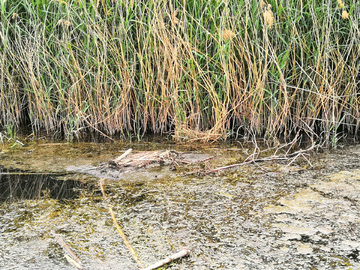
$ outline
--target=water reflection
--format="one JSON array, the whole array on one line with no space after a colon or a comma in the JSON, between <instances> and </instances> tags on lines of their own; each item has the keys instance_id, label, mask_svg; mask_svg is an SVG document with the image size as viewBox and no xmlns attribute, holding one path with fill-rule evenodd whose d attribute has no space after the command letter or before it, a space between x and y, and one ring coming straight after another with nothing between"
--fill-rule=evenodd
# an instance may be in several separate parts
<instances>
[{"instance_id":1,"label":"water reflection","mask_svg":"<svg viewBox=\"0 0 360 270\"><path fill-rule=\"evenodd\" d=\"M65 181L56 179L62 174L44 173L32 173L15 170L8 170L3 167L0 171L0 203L6 201L13 201L29 199L51 198L52 199L72 199L78 196L80 189L84 188L85 184L79 181L69 180Z\"/></svg>"}]
</instances>

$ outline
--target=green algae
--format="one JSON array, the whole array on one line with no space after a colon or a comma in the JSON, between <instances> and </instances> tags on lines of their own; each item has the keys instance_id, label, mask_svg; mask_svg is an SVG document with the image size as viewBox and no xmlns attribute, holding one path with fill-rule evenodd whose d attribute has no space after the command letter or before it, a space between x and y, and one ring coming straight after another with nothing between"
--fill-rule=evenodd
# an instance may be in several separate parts
<instances>
[{"instance_id":1,"label":"green algae","mask_svg":"<svg viewBox=\"0 0 360 270\"><path fill-rule=\"evenodd\" d=\"M108 178L105 188L108 200L104 201L95 178L84 173L79 175L72 173L66 175L67 179L74 178L90 184L77 187L77 196L70 198L53 198L45 194L37 198L8 201L0 205L0 221L1 227L0 254L13 260L0 259L0 267L15 268L26 263L32 268L40 267L57 269L72 269L64 258L62 249L54 238L52 232L63 237L66 242L82 260L86 269L139 269L117 233L106 205L112 205L118 221L142 261L148 265L185 247L192 248L191 255L165 268L178 269L260 269L265 266L280 269L342 267L355 267L358 261L356 240L359 235L358 222L357 200L349 201L342 192L334 192L333 183L357 183L357 169L346 170L347 166L356 164L357 153L351 156L346 152L339 152L319 154L312 161L315 169L302 169L303 164L299 161L290 169L279 163L266 163L244 166L212 176L179 176L165 168L159 166L153 170L128 175L120 180ZM94 147L66 145L55 153L76 157L77 151L87 151ZM220 156L221 162L215 160L213 165L223 162L228 157L233 163L234 151L223 151L219 149L204 150ZM89 163L96 164L103 162L100 158L92 156ZM114 157L118 150L109 150L108 155ZM68 163L55 165L63 171Z\"/></svg>"}]
</instances>

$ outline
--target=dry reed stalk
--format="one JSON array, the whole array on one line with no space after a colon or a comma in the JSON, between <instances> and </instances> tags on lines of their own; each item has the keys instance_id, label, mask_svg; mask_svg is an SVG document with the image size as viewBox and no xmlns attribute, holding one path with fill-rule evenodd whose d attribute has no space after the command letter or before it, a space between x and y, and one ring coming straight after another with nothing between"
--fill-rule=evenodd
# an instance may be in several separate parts
<instances>
[{"instance_id":1,"label":"dry reed stalk","mask_svg":"<svg viewBox=\"0 0 360 270\"><path fill-rule=\"evenodd\" d=\"M129 250L133 257L135 261L139 264L140 268L144 268L144 267L137 255L135 251L132 247L130 243L122 230L120 226L116 220L116 218L111 206L109 204L108 209L112 218L113 222L116 227L118 232L122 238L125 244ZM107 201L107 198L105 193L104 186L105 179L101 179L99 183L100 183L100 187L105 201Z\"/></svg>"},{"instance_id":2,"label":"dry reed stalk","mask_svg":"<svg viewBox=\"0 0 360 270\"><path fill-rule=\"evenodd\" d=\"M215 142L221 140L225 140L226 138L226 134L221 132L220 128L214 126L211 130L204 131L188 128L185 124L175 128L175 138L178 140L207 143L208 142Z\"/></svg>"},{"instance_id":3,"label":"dry reed stalk","mask_svg":"<svg viewBox=\"0 0 360 270\"><path fill-rule=\"evenodd\" d=\"M261 10L265 8L265 6L266 8L268 4L264 1L262 0L260 2L260 8Z\"/></svg>"},{"instance_id":4,"label":"dry reed stalk","mask_svg":"<svg viewBox=\"0 0 360 270\"><path fill-rule=\"evenodd\" d=\"M14 123L18 126L29 118L34 131L44 128L49 132L61 129L66 134L79 134L84 127L110 135L116 132L130 135L141 135L146 132L163 133L181 130L211 131L215 138L232 128L255 131L259 135L270 134L285 135L303 128L308 132L313 129L330 134L332 126L342 126L353 132L359 128L359 104L356 83L359 71L359 50L355 45L353 35L358 32L357 26L344 21L340 24L332 24L330 11L316 2L307 6L292 0L282 4L283 8L276 7L281 22L274 30L275 18L271 8L265 0L258 2L261 18L253 12L254 6L240 2L229 2L228 7L236 11L231 17L217 2L195 1L189 3L165 1L157 1L148 6L142 1L120 5L115 1L108 2L98 0L99 6L88 6L86 1L70 3L54 5L50 3L46 12L38 4L29 5L29 12L18 17L16 8L1 21L0 42L0 94L1 126ZM336 3L342 10L342 19L349 19L349 14L344 8L346 3L340 0ZM220 40L231 40L238 31L236 40L223 44ZM55 15L53 19L46 15L49 10ZM207 138L210 133L202 134L197 137ZM304 20L312 21L312 25L304 24ZM231 29L218 32L227 27ZM83 16L77 16L81 10ZM265 29L272 29L271 34Z\"/></svg>"},{"instance_id":5,"label":"dry reed stalk","mask_svg":"<svg viewBox=\"0 0 360 270\"><path fill-rule=\"evenodd\" d=\"M76 255L66 243L63 239L63 238L57 235L56 234L55 238L59 244L63 247L63 249L66 253L65 255L66 259L78 269L81 270L86 270L81 266L82 262L81 259ZM54 232L51 233L54 234Z\"/></svg>"}]
</instances>

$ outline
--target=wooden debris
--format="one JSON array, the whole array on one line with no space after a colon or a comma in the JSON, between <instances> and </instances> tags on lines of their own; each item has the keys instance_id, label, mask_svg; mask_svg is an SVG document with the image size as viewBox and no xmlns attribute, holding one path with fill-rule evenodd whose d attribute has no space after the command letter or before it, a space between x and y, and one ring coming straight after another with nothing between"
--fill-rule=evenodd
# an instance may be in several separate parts
<instances>
[{"instance_id":1,"label":"wooden debris","mask_svg":"<svg viewBox=\"0 0 360 270\"><path fill-rule=\"evenodd\" d=\"M182 165L187 165L194 164L202 162L205 162L215 157L206 154L190 153L184 153L171 150L145 151L134 153L131 148L127 150L127 151L120 156L104 164L101 164L100 167L101 172L105 172L109 170L115 170L124 173L132 172L142 168L147 168L161 165L162 166L171 166L176 168Z\"/></svg>"},{"instance_id":2,"label":"wooden debris","mask_svg":"<svg viewBox=\"0 0 360 270\"><path fill-rule=\"evenodd\" d=\"M160 267L168 263L172 262L172 261L185 256L189 254L190 252L190 250L188 249L184 249L179 252L172 255L152 265L145 268L144 270L152 270Z\"/></svg>"},{"instance_id":3,"label":"wooden debris","mask_svg":"<svg viewBox=\"0 0 360 270\"><path fill-rule=\"evenodd\" d=\"M172 150L162 151L148 151L136 153L129 155L131 152L131 148L124 153L124 154L117 158L112 161L118 166L129 167L134 167L139 168L144 167L150 164L157 163L161 165L165 164L169 164L175 160L177 158L178 154L177 152ZM127 157L127 159L124 158Z\"/></svg>"}]
</instances>

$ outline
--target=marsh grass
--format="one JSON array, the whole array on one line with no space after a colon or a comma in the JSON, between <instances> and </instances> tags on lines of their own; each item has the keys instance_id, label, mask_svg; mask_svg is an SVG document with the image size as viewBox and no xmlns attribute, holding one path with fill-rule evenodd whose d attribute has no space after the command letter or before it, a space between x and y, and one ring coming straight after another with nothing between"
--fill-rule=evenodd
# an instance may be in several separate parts
<instances>
[{"instance_id":1,"label":"marsh grass","mask_svg":"<svg viewBox=\"0 0 360 270\"><path fill-rule=\"evenodd\" d=\"M162 134L171 132L178 139L207 141L221 139L235 133L250 133L269 138L276 136L288 136L300 131L329 140L336 129L353 135L358 132L360 115L358 94L359 68L359 3L355 1L263 1L245 0L233 1L161 0L157 1L69 0L63 1L37 0L1 1L0 36L0 122L3 127L11 124L19 128L30 123L34 131L44 129L49 132L58 132L68 137L79 136L86 130L112 135L117 133L141 136L147 132Z\"/></svg>"}]
</instances>

